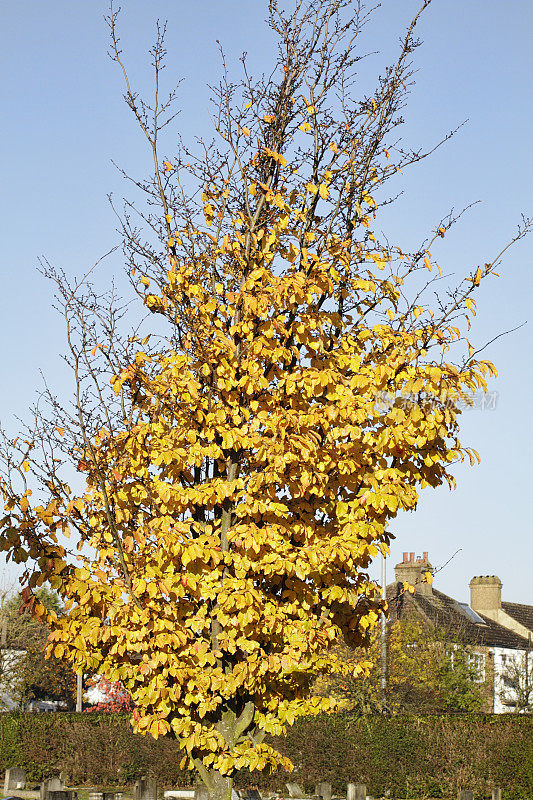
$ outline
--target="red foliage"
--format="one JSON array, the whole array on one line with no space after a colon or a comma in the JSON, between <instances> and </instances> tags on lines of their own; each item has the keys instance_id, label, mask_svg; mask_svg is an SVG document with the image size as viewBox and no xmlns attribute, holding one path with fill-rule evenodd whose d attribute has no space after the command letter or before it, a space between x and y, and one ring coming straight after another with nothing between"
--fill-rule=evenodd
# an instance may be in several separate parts
<instances>
[{"instance_id":1,"label":"red foliage","mask_svg":"<svg viewBox=\"0 0 533 800\"><path fill-rule=\"evenodd\" d=\"M84 710L86 712L126 712L131 713L135 707L131 697L120 681L112 682L100 676L87 680L88 688L96 689L104 695L104 699L97 703L93 704Z\"/></svg>"}]
</instances>

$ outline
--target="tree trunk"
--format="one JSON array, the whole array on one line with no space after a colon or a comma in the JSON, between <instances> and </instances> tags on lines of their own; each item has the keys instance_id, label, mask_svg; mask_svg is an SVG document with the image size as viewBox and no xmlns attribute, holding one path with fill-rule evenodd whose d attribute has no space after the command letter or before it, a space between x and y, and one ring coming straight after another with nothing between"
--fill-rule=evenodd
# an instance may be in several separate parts
<instances>
[{"instance_id":1,"label":"tree trunk","mask_svg":"<svg viewBox=\"0 0 533 800\"><path fill-rule=\"evenodd\" d=\"M231 800L231 796L233 785L233 778L229 776L221 775L218 771L212 770L209 772L211 780L211 785L208 789L209 793L209 800Z\"/></svg>"},{"instance_id":2,"label":"tree trunk","mask_svg":"<svg viewBox=\"0 0 533 800\"><path fill-rule=\"evenodd\" d=\"M233 748L240 738L252 725L255 712L255 706L252 700L248 700L238 715L233 709L227 708L222 712L221 717L215 726L219 734L221 734L229 748ZM192 759L203 783L207 789L210 800L230 800L233 786L233 778L222 774L217 770L207 768L202 762L201 758Z\"/></svg>"},{"instance_id":3,"label":"tree trunk","mask_svg":"<svg viewBox=\"0 0 533 800\"><path fill-rule=\"evenodd\" d=\"M207 791L209 800L231 800L231 796L233 785L233 778L227 775L223 775L218 771L213 769L209 770L202 766L198 770L202 781Z\"/></svg>"}]
</instances>

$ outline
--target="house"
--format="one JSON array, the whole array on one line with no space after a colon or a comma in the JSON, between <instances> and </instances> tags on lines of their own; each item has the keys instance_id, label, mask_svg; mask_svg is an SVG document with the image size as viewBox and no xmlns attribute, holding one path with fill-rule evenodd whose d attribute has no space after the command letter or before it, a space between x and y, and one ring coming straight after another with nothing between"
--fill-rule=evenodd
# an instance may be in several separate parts
<instances>
[{"instance_id":1,"label":"house","mask_svg":"<svg viewBox=\"0 0 533 800\"><path fill-rule=\"evenodd\" d=\"M502 584L497 576L474 576L470 582L470 604L458 601L436 589L426 576L433 571L426 551L416 559L414 553L404 553L402 562L395 566L395 583L387 585L387 599L389 603L389 621L393 621L412 615L453 634L463 644L469 646L471 660L475 667L485 700L483 711L495 713L524 710L524 706L533 705L533 606L502 601L501 594ZM404 583L414 588L413 593L405 590Z\"/></svg>"}]
</instances>

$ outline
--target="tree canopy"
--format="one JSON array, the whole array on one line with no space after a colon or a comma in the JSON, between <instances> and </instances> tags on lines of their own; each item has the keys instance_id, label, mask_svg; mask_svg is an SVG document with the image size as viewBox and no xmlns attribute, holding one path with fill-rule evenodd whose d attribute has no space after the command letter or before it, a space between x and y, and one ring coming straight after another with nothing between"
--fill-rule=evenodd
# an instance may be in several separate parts
<instances>
[{"instance_id":1,"label":"tree canopy","mask_svg":"<svg viewBox=\"0 0 533 800\"><path fill-rule=\"evenodd\" d=\"M355 664L366 660L369 664L368 672L363 676L336 675L321 677L313 689L317 694L333 694L342 708L364 715L375 713L412 713L419 714L479 711L483 705L484 695L475 660L475 648L462 641L461 631L427 623L413 616L396 620L387 627L387 686L385 702L382 696L380 664L380 635L378 629L374 629L369 646L363 650L348 648L342 644L338 646L339 658Z\"/></svg>"},{"instance_id":2,"label":"tree canopy","mask_svg":"<svg viewBox=\"0 0 533 800\"><path fill-rule=\"evenodd\" d=\"M5 627L5 648L3 654L3 671L2 680L6 693L23 708L37 700L60 701L69 710L74 710L75 704L76 681L74 673L70 664L53 656L45 659L45 651L47 646L50 630L42 614L40 619L34 618L28 608L21 610L21 595L15 595L6 600L2 607L2 623ZM57 595L42 587L35 592L36 599L46 610L58 615L62 613L61 604Z\"/></svg>"},{"instance_id":3,"label":"tree canopy","mask_svg":"<svg viewBox=\"0 0 533 800\"><path fill-rule=\"evenodd\" d=\"M480 281L493 274L501 253L435 298L441 275L433 250L456 221L452 214L443 219L416 252L407 252L378 233L379 216L404 169L425 156L399 143L397 129L412 80L416 25L426 0L404 35L396 59L379 78L373 95L356 97L359 34L369 15L360 3L349 0L298 0L290 12L270 0L267 19L278 48L271 73L254 81L243 58L243 79L233 83L224 59L222 81L214 90L214 141L160 155L160 131L173 120L174 93L162 102L160 81L165 51L163 28L152 50L156 87L152 102L141 100L131 85L117 35L117 14L111 5L109 21L113 57L124 74L126 99L153 156L154 174L147 180L134 180L142 195L138 206L126 201L121 220L126 268L141 308L160 318L127 330L126 311L112 292L99 294L86 277L75 281L47 266L67 328L67 360L73 371L75 392L71 406L47 391L23 437L4 441L2 546L15 561L27 563L25 600L37 616L47 614L33 594L46 580L65 602L66 615L49 614L51 654L124 685L134 702L134 728L143 733L178 736L184 752L183 763L198 771L213 797L228 797L234 771L291 765L262 739L281 732L299 716L333 709L335 700L310 692L313 677L337 672L364 673L366 665L339 660L334 647L340 640L364 646L382 610L378 589L367 573L372 557L388 550L390 521L401 511L415 509L421 489L454 483L453 463L478 456L458 440L460 405L496 371L466 338Z\"/></svg>"}]
</instances>

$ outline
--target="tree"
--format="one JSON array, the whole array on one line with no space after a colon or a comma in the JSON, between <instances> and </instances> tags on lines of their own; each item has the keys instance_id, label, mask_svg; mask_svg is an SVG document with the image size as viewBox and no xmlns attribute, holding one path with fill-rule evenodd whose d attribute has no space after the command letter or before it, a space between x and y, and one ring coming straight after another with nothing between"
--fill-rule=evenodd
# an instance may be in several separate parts
<instances>
[{"instance_id":1,"label":"tree","mask_svg":"<svg viewBox=\"0 0 533 800\"><path fill-rule=\"evenodd\" d=\"M416 618L405 618L388 625L387 644L388 661L387 680L387 700L384 708L380 687L380 637L377 628L373 633L369 647L363 651L340 645L337 650L339 658L354 665L366 661L367 673L354 676L329 676L320 679L315 689L318 693L330 693L347 709L363 714L374 713L438 713L481 710L483 698L473 657L473 649L463 643L459 631L448 630L441 626L429 625Z\"/></svg>"},{"instance_id":2,"label":"tree","mask_svg":"<svg viewBox=\"0 0 533 800\"><path fill-rule=\"evenodd\" d=\"M86 278L73 282L47 265L45 271L57 285L57 303L65 319L75 393L72 408L46 392L24 436L4 444L2 545L16 562L28 562L26 600L37 616L46 614L32 592L46 580L65 599L66 616L47 615L52 628L49 653L125 686L135 704L134 727L138 732L179 737L184 753L183 763L198 771L212 798L229 798L234 771L291 765L262 740L266 734L279 734L299 716L332 709L333 699L310 694L313 675L363 671L364 666L342 664L333 648L340 639L365 646L382 609L378 590L366 572L372 558L389 547L388 525L399 511L415 509L420 489L453 482L454 462L478 457L458 439L460 404L495 371L465 338L480 282L494 273L500 254L430 303L441 273L430 250L454 225L450 214L414 253L379 238L375 225L380 209L391 201L385 185L426 154L398 145L397 130L411 81L416 25L426 0L405 34L396 60L380 77L373 95L352 97L359 33L368 16L360 3L349 0L298 0L292 13L269 0L269 23L279 47L271 76L253 81L243 60L243 81L232 83L224 62L222 83L214 91L216 141L194 153L181 144L176 154L163 159L159 152L160 131L173 119L172 100L160 101L165 29L160 29L152 51L156 90L151 104L140 99L131 86L119 44L114 7L109 16L113 57L124 73L127 101L153 155L153 177L136 181L145 205L126 203L121 220L127 270L142 307L160 318L154 326L138 318L127 331L126 309L111 292L99 295ZM64 538L71 531L78 538L74 550ZM71 487L74 466L79 487Z\"/></svg>"},{"instance_id":3,"label":"tree","mask_svg":"<svg viewBox=\"0 0 533 800\"><path fill-rule=\"evenodd\" d=\"M6 647L19 652L11 658L4 678L10 694L23 709L35 700L59 701L69 710L74 710L75 704L76 681L72 668L68 663L53 656L45 659L45 650L47 646L50 629L43 619L35 619L28 609L21 609L22 600L19 594L7 600L4 607L6 622ZM36 599L48 612L61 615L61 604L56 594L41 587L36 593Z\"/></svg>"},{"instance_id":4,"label":"tree","mask_svg":"<svg viewBox=\"0 0 533 800\"><path fill-rule=\"evenodd\" d=\"M85 683L88 689L96 689L104 698L93 703L84 709L87 713L98 712L133 712L134 706L131 697L122 684L117 681L113 682L98 676L90 679Z\"/></svg>"},{"instance_id":5,"label":"tree","mask_svg":"<svg viewBox=\"0 0 533 800\"><path fill-rule=\"evenodd\" d=\"M0 593L0 688L1 692L0 699L0 708L4 709L6 706L6 694L9 698L7 691L9 684L10 674L13 658L13 654L8 651L7 646L7 613L8 615L7 604L12 592L7 588L3 588Z\"/></svg>"},{"instance_id":6,"label":"tree","mask_svg":"<svg viewBox=\"0 0 533 800\"><path fill-rule=\"evenodd\" d=\"M501 675L500 679L503 685L500 694L501 701L516 713L533 713L533 658L530 640L525 650L507 657L507 661Z\"/></svg>"}]
</instances>

